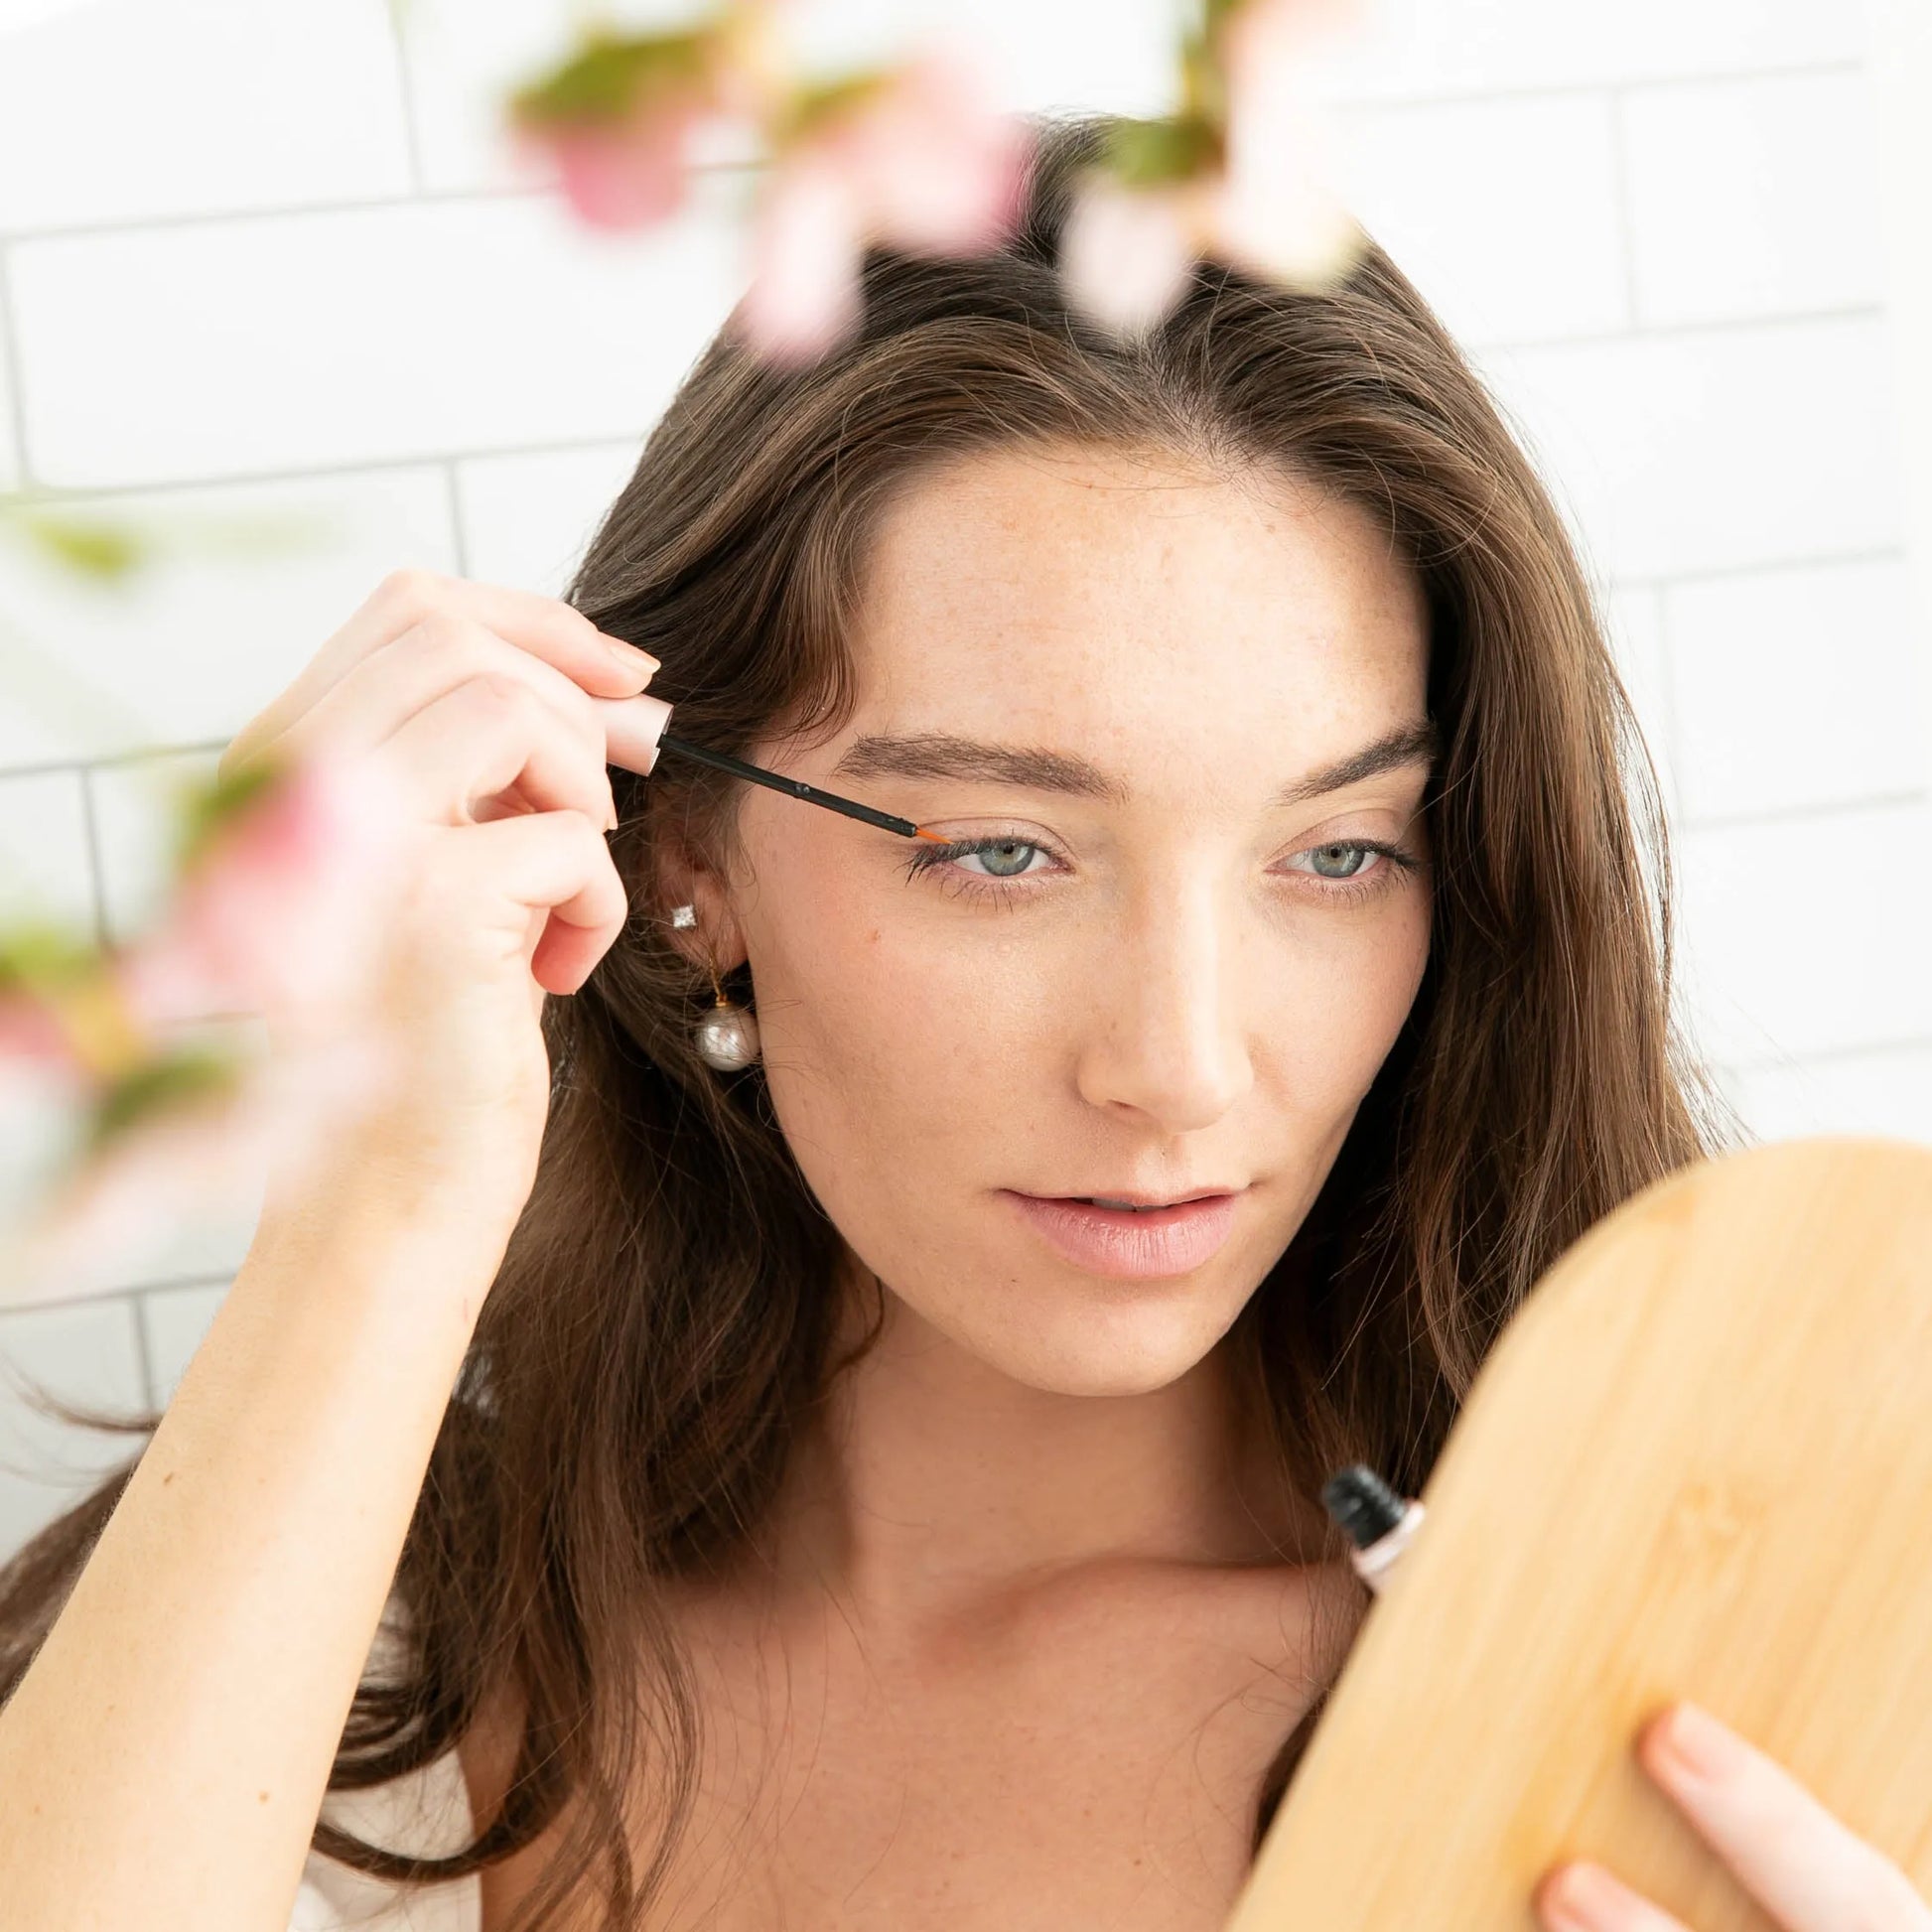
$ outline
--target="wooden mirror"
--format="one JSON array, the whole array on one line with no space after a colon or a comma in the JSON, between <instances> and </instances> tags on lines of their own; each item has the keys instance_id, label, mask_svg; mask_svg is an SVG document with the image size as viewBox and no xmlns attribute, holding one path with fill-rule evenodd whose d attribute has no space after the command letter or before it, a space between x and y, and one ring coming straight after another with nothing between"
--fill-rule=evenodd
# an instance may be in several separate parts
<instances>
[{"instance_id":1,"label":"wooden mirror","mask_svg":"<svg viewBox=\"0 0 1932 1932\"><path fill-rule=\"evenodd\" d=\"M1630 1744L1647 1717L1679 1697L1695 1698L1788 1767L1833 1811L1932 1892L1932 1146L1835 1136L1763 1145L1681 1171L1635 1195L1572 1246L1528 1298L1485 1362L1422 1496L1429 1516L1369 1612L1229 1922L1229 1932L1443 1932L1536 1927L1530 1892L1552 1863L1590 1856L1703 1932L1769 1932L1773 1925L1636 1762Z\"/></svg>"}]
</instances>

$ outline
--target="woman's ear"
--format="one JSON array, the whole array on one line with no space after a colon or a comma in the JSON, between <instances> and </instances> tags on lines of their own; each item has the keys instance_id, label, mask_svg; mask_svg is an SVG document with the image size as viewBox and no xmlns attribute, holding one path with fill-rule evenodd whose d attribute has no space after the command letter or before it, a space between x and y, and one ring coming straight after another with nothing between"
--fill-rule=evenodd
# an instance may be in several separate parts
<instances>
[{"instance_id":1,"label":"woman's ear","mask_svg":"<svg viewBox=\"0 0 1932 1932\"><path fill-rule=\"evenodd\" d=\"M721 977L746 961L748 953L725 879L710 865L681 843L660 854L657 870L656 915L670 943L700 968L709 966ZM678 908L691 906L693 922L679 927L673 917Z\"/></svg>"}]
</instances>

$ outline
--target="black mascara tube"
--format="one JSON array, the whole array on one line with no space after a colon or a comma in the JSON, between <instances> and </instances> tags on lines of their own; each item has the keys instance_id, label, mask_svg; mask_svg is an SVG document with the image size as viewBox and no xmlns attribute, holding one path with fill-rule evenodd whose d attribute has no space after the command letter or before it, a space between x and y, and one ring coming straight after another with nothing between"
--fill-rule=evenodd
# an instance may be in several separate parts
<instances>
[{"instance_id":1,"label":"black mascara tube","mask_svg":"<svg viewBox=\"0 0 1932 1932\"><path fill-rule=\"evenodd\" d=\"M1359 1577L1379 1594L1388 1574L1420 1528L1427 1512L1420 1500L1403 1498L1366 1464L1354 1464L1336 1473L1323 1484L1320 1494L1325 1509L1351 1540L1350 1561Z\"/></svg>"}]
</instances>

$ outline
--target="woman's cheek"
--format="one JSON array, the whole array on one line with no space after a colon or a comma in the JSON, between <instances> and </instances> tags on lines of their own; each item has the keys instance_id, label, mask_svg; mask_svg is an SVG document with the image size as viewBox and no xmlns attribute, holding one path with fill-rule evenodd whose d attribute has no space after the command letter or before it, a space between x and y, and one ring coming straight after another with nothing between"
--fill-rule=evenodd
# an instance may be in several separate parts
<instances>
[{"instance_id":1,"label":"woman's cheek","mask_svg":"<svg viewBox=\"0 0 1932 1932\"><path fill-rule=\"evenodd\" d=\"M1013 935L976 930L971 919L934 917L897 899L885 906L819 895L810 908L773 909L771 939L754 976L768 1082L782 1126L800 1142L816 1139L849 1150L897 1140L902 1155L913 1152L902 1137L916 1129L916 1146L928 1148L956 1123L964 1139L976 1094L1013 1099L1011 1079L1030 1066L1036 1081L1041 1043L1036 1029L1056 1003L1035 946Z\"/></svg>"}]
</instances>

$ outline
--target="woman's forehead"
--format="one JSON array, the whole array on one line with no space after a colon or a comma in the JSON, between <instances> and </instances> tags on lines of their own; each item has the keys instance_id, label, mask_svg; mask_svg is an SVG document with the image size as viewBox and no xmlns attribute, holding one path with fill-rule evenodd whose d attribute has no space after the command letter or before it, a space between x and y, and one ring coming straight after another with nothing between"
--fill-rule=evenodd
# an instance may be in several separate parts
<instances>
[{"instance_id":1,"label":"woman's forehead","mask_svg":"<svg viewBox=\"0 0 1932 1932\"><path fill-rule=\"evenodd\" d=\"M1159 471L1107 454L1050 459L1001 450L955 466L905 491L879 526L852 641L862 709L962 720L1033 715L1041 723L1130 718L1146 707L1200 718L1231 705L1258 717L1314 710L1384 713L1421 693L1427 621L1420 584L1366 514L1333 499L1284 493L1282 500L1196 472Z\"/></svg>"}]
</instances>

